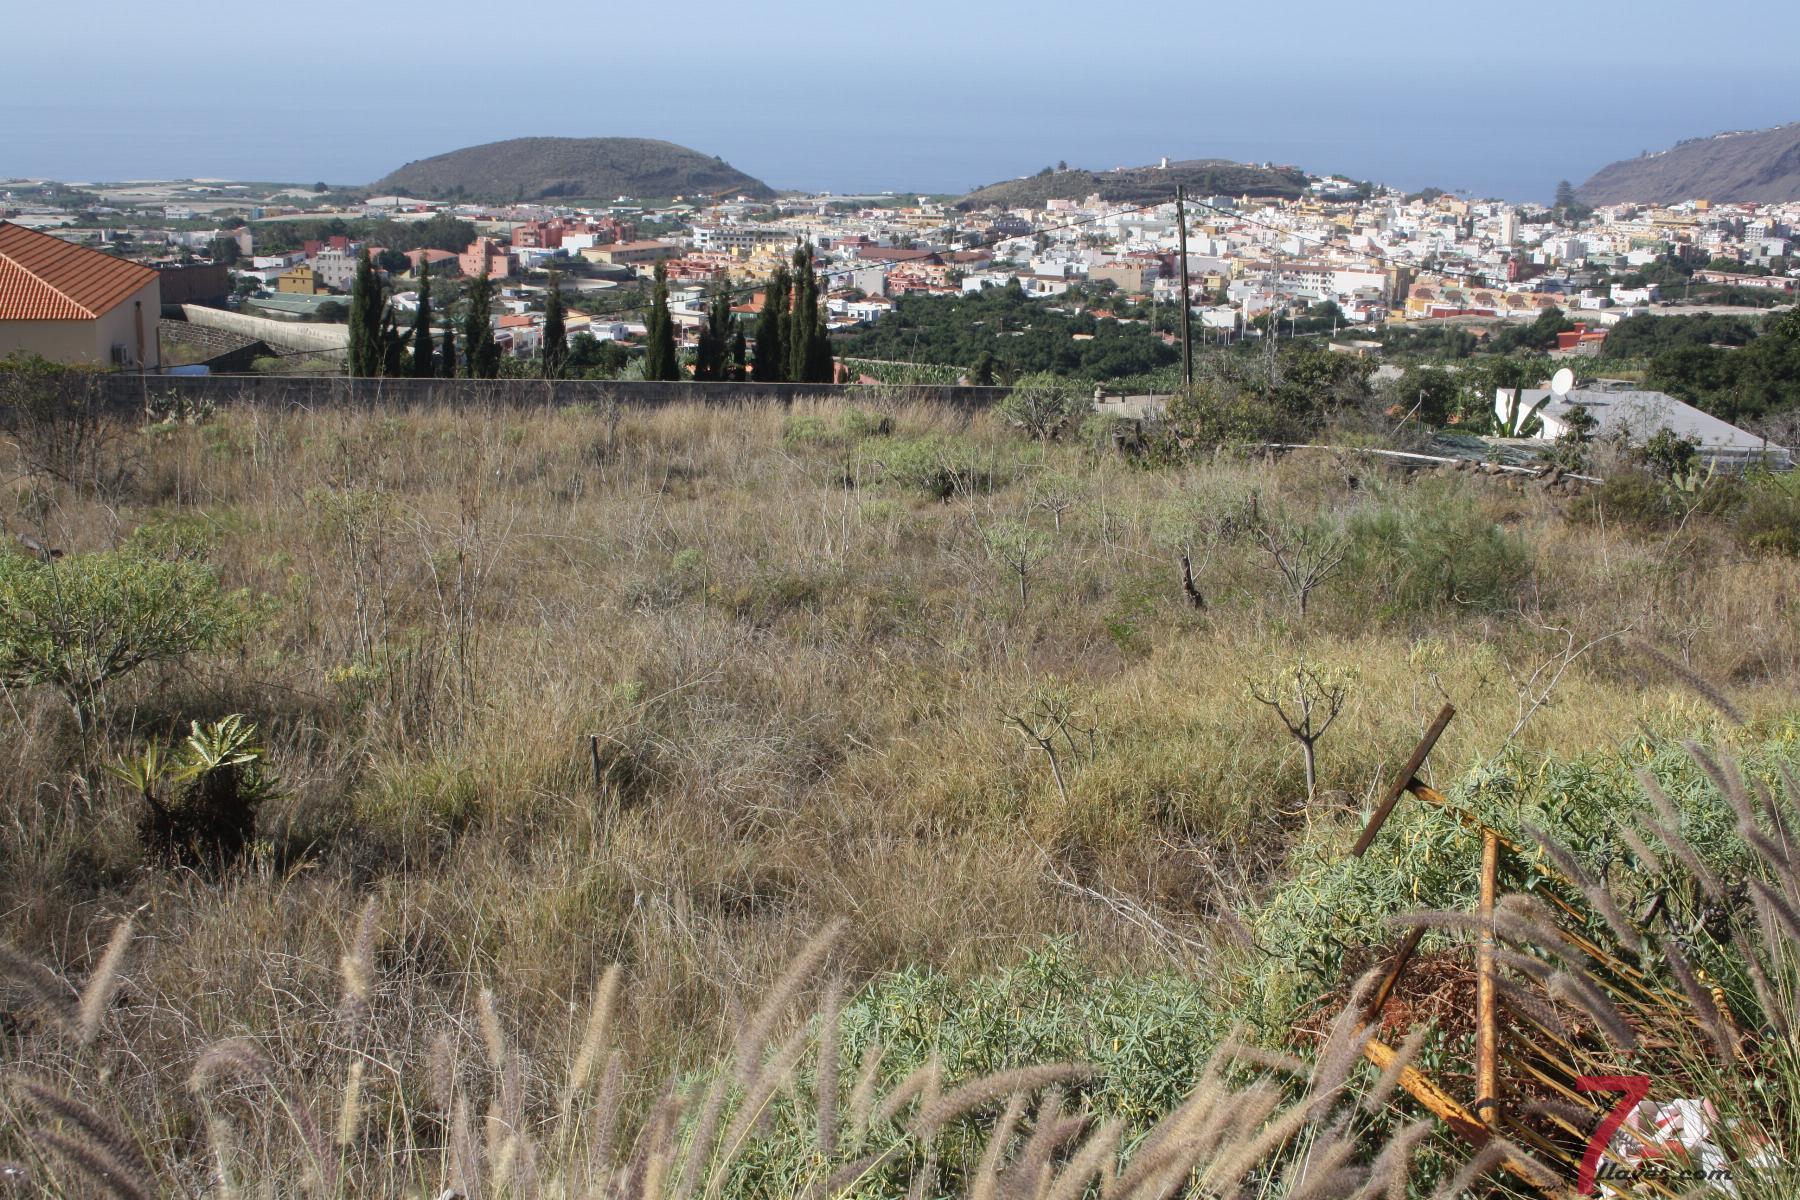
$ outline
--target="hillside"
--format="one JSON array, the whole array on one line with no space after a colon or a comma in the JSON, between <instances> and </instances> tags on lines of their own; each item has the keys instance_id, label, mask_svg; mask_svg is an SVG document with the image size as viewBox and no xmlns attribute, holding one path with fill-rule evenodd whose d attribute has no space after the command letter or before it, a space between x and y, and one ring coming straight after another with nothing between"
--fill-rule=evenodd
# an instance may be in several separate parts
<instances>
[{"instance_id":1,"label":"hillside","mask_svg":"<svg viewBox=\"0 0 1800 1200\"><path fill-rule=\"evenodd\" d=\"M1593 175L1577 192L1580 199L1591 206L1634 202L1673 203L1695 199L1729 202L1779 203L1800 200L1800 122L1755 132L1726 133L1680 143L1668 150L1610 164Z\"/></svg>"},{"instance_id":2,"label":"hillside","mask_svg":"<svg viewBox=\"0 0 1800 1200\"><path fill-rule=\"evenodd\" d=\"M1177 186L1185 186L1192 195L1213 194L1298 197L1309 183L1305 173L1292 167L1263 167L1216 159L1173 161L1166 167L1148 166L1101 172L1071 169L992 184L969 193L957 202L959 209L1040 206L1049 199L1082 199L1097 193L1105 200L1123 203L1145 203L1171 197Z\"/></svg>"},{"instance_id":3,"label":"hillside","mask_svg":"<svg viewBox=\"0 0 1800 1200\"><path fill-rule=\"evenodd\" d=\"M894 1197L1039 1195L981 1182L988 1147L1022 1180L1045 1180L1043 1114L1064 1103L1129 1165L1157 1121L1227 1103L1213 1050L1248 1041L1232 1070L1293 1053L1347 1074L1353 1058L1313 1038L1410 907L1474 908L1480 843L1462 821L1490 822L1508 850L1508 911L1539 929L1608 886L1607 917L1578 925L1595 962L1632 954L1645 1055L1605 1058L1776 1131L1778 1163L1800 1159L1800 1139L1760 1082L1800 1078L1791 1014L1759 999L1800 989L1791 957L1765 990L1733 986L1731 1018L1759 1047L1756 1073L1704 1064L1660 931L1608 932L1665 902L1682 936L1701 890L1682 864L1784 906L1790 867L1751 809L1787 836L1800 720L1800 626L1784 608L1794 564L1769 536L1794 498L1775 477L1736 481L1702 505L1647 477L1576 496L1565 482L1404 473L1358 457L1133 450L1110 426L1035 438L1004 417L871 390L866 401L490 406L458 382L437 398L317 409L244 400L144 437L139 413L84 417L79 441L15 422L0 443L0 473L34 488L0 528L0 1055L0 1196L179 1196L192 1178L325 1179L320 1196ZM1437 915L1382 1035L1435 1074L1466 1062L1476 984L1467 941ZM1363 858L1347 851L1434 712L1456 706L1425 768L1467 818L1408 797ZM1290 343L1279 410L1357 394L1356 362ZM1353 1161L1375 1162L1390 1119L1424 1114L1366 1072L1323 1105L1365 1109ZM1768 957L1750 899L1715 887L1718 922L1744 941L1707 952L1709 977L1743 979L1733 952ZM1733 749L1758 797L1725 803L1681 746L1691 736ZM99 1170L132 1188L77 1188L60 1130L109 1128ZM1424 1196L1465 1154L1443 1137L1390 1159ZM95 628L153 656L129 673L87 676L81 640ZM19 396L82 400L90 377L0 373L0 407ZM1590 1062L1603 1050L1521 972L1507 983ZM654 1154L720 1186L602 1188ZM1231 1161L1279 1180L1289 1160L1262 1134ZM1062 1080L1024 1140L1013 1095ZM1520 1113L1547 1094L1517 1070L1503 1084ZM1542 831L1570 848L1522 864L1510 855ZM1603 883L1551 892L1550 866ZM1251 1130L1286 1092L1262 1084ZM1352 1193L1269 1186L1266 1200ZM1046 1195L1091 1196L1081 1174Z\"/></svg>"},{"instance_id":4,"label":"hillside","mask_svg":"<svg viewBox=\"0 0 1800 1200\"><path fill-rule=\"evenodd\" d=\"M408 163L371 185L375 192L435 197L451 196L493 199L611 199L618 196L647 197L726 193L765 197L773 194L769 186L714 157L666 141L638 138L589 138L527 137L470 147Z\"/></svg>"}]
</instances>

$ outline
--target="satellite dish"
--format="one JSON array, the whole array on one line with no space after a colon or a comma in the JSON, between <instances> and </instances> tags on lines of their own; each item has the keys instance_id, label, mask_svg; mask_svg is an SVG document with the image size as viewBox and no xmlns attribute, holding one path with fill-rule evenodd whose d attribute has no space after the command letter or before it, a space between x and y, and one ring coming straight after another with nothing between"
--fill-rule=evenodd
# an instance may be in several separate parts
<instances>
[{"instance_id":1,"label":"satellite dish","mask_svg":"<svg viewBox=\"0 0 1800 1200\"><path fill-rule=\"evenodd\" d=\"M1550 390L1559 399L1565 398L1573 390L1575 381L1574 373L1568 367L1557 370L1551 381Z\"/></svg>"}]
</instances>

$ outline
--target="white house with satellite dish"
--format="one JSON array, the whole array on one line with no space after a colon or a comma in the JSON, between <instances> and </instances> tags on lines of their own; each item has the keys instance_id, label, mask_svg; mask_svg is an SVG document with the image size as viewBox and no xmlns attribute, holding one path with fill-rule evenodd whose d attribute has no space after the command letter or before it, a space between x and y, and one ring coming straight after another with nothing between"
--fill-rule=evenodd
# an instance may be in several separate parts
<instances>
[{"instance_id":1,"label":"white house with satellite dish","mask_svg":"<svg viewBox=\"0 0 1800 1200\"><path fill-rule=\"evenodd\" d=\"M1515 418L1522 424L1534 413L1541 423L1533 433L1522 435L1544 441L1556 441L1571 429L1573 410L1581 409L1594 421L1588 435L1594 440L1618 439L1635 446L1645 444L1665 427L1680 437L1698 440L1700 458L1722 467L1761 465L1785 471L1793 465L1791 450L1743 430L1664 393L1639 389L1627 381L1599 379L1578 387L1571 369L1558 370L1547 388L1496 389L1495 412L1502 423Z\"/></svg>"}]
</instances>

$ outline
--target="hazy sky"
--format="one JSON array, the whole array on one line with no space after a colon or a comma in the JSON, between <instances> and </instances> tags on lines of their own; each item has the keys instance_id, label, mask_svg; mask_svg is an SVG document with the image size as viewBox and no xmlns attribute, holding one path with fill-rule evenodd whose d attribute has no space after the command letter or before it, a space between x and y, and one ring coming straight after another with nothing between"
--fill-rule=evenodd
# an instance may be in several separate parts
<instances>
[{"instance_id":1,"label":"hazy sky","mask_svg":"<svg viewBox=\"0 0 1800 1200\"><path fill-rule=\"evenodd\" d=\"M1193 156L1269 160L1411 187L1433 185L1516 199L1548 199L1558 178L1580 182L1604 163L1692 136L1800 120L1800 38L1792 0L1634 0L1617 6L1379 0L1363 3L1072 3L1061 0L903 0L885 5L843 0L531 5L319 0L294 4L89 0L75 7L10 0L0 85L0 173L76 180L205 176L364 184L406 161L475 143L531 134L662 137L717 155L774 186L815 189L959 191L1064 160L1093 169Z\"/></svg>"}]
</instances>

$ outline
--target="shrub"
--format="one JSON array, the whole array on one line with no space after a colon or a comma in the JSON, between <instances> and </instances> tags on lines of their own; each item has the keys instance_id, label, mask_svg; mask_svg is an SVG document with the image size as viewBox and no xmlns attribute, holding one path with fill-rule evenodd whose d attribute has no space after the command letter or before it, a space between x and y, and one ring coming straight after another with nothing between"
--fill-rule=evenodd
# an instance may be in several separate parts
<instances>
[{"instance_id":1,"label":"shrub","mask_svg":"<svg viewBox=\"0 0 1800 1200\"><path fill-rule=\"evenodd\" d=\"M100 387L101 374L94 370L63 366L34 355L15 354L0 359L0 431L13 446L25 475L104 493L117 489L130 474L127 459L113 452L123 425L108 417Z\"/></svg>"},{"instance_id":2,"label":"shrub","mask_svg":"<svg viewBox=\"0 0 1800 1200\"><path fill-rule=\"evenodd\" d=\"M1673 491L1665 482L1645 471L1627 470L1613 474L1597 489L1585 495L1574 511L1579 518L1634 527L1642 531L1667 527L1679 518L1679 511Z\"/></svg>"},{"instance_id":3,"label":"shrub","mask_svg":"<svg viewBox=\"0 0 1800 1200\"><path fill-rule=\"evenodd\" d=\"M171 661L229 644L249 628L253 613L244 593L226 593L209 567L190 558L165 560L131 547L116 551L79 554L49 562L0 552L0 681L10 686L46 685L57 689L70 707L80 728L87 730L98 710L104 685L146 663Z\"/></svg>"},{"instance_id":4,"label":"shrub","mask_svg":"<svg viewBox=\"0 0 1800 1200\"><path fill-rule=\"evenodd\" d=\"M1735 532L1740 545L1751 552L1800 557L1800 484L1791 479L1766 479L1747 489L1742 508L1737 517Z\"/></svg>"},{"instance_id":5,"label":"shrub","mask_svg":"<svg viewBox=\"0 0 1800 1200\"><path fill-rule=\"evenodd\" d=\"M1248 443L1305 443L1319 429L1323 418L1317 409L1292 405L1282 396L1254 389L1225 385L1175 397L1170 403L1169 417L1179 436L1203 448Z\"/></svg>"},{"instance_id":6,"label":"shrub","mask_svg":"<svg viewBox=\"0 0 1800 1200\"><path fill-rule=\"evenodd\" d=\"M1012 388L996 410L1005 421L1044 443L1080 427L1084 418L1093 412L1092 399L1069 381L1049 373L1039 373L1023 377Z\"/></svg>"},{"instance_id":7,"label":"shrub","mask_svg":"<svg viewBox=\"0 0 1800 1200\"><path fill-rule=\"evenodd\" d=\"M1531 556L1523 540L1496 527L1471 497L1421 485L1402 503L1386 504L1354 514L1348 524L1350 569L1363 595L1375 598L1390 615L1417 615L1457 604L1493 612L1506 606L1531 569Z\"/></svg>"},{"instance_id":8,"label":"shrub","mask_svg":"<svg viewBox=\"0 0 1800 1200\"><path fill-rule=\"evenodd\" d=\"M871 452L887 480L946 501L956 493L988 490L994 482L992 468L981 463L977 448L962 439L938 435L917 438L892 439Z\"/></svg>"},{"instance_id":9,"label":"shrub","mask_svg":"<svg viewBox=\"0 0 1800 1200\"><path fill-rule=\"evenodd\" d=\"M786 417L783 422L783 442L789 446L802 445L829 445L837 440L835 433L823 417L810 414L794 414Z\"/></svg>"}]
</instances>

